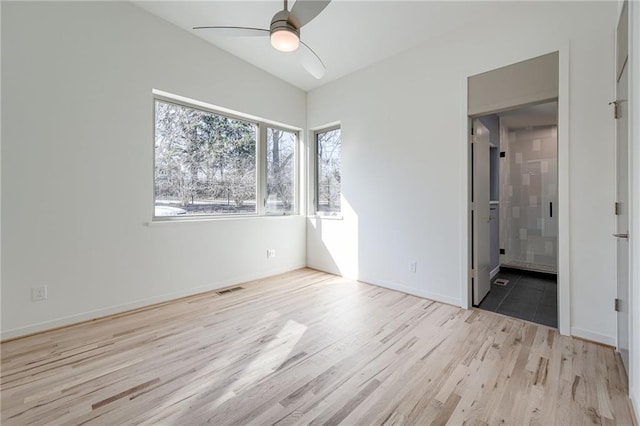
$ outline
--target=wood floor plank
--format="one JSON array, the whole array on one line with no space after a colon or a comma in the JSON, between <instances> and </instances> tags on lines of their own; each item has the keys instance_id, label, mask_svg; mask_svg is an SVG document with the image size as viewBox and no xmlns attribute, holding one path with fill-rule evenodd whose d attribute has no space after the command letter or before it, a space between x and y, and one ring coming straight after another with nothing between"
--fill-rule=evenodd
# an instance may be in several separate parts
<instances>
[{"instance_id":1,"label":"wood floor plank","mask_svg":"<svg viewBox=\"0 0 640 426\"><path fill-rule=\"evenodd\" d=\"M303 424L336 425L520 424L559 425L605 424L632 425L625 375L617 355L609 348L559 335L557 330L484 311L462 309L308 269L302 269L240 285L244 289L224 294L209 292L148 308L2 343L0 350L0 420L3 425L48 424L145 424L290 425Z\"/></svg>"}]
</instances>

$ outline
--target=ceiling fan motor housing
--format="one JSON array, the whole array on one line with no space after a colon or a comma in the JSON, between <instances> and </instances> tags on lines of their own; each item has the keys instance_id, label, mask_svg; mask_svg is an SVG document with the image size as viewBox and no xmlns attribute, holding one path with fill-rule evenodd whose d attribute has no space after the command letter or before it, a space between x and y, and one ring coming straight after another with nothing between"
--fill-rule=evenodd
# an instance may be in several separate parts
<instances>
[{"instance_id":1,"label":"ceiling fan motor housing","mask_svg":"<svg viewBox=\"0 0 640 426\"><path fill-rule=\"evenodd\" d=\"M283 30L289 31L295 33L299 38L300 34L299 28L297 28L288 21L290 12L286 10L281 10L275 14L271 22L270 28L270 32L272 33Z\"/></svg>"},{"instance_id":2,"label":"ceiling fan motor housing","mask_svg":"<svg viewBox=\"0 0 640 426\"><path fill-rule=\"evenodd\" d=\"M289 12L286 10L281 10L273 18L270 27L270 37L272 46L276 49L283 52L292 52L298 49L300 41L299 29L290 22L289 21Z\"/></svg>"}]
</instances>

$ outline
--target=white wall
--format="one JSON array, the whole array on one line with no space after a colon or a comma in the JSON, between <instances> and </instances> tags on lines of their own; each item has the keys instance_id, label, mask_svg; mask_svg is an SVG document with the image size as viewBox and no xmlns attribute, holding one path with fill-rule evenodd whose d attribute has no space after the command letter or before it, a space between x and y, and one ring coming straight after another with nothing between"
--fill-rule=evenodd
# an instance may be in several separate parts
<instances>
[{"instance_id":1,"label":"white wall","mask_svg":"<svg viewBox=\"0 0 640 426\"><path fill-rule=\"evenodd\" d=\"M305 93L210 45L128 3L84 2L56 3L2 2L2 264L2 337L5 338L276 273L305 265L305 220L301 217L290 217L217 220L144 226L152 216L153 186L152 88L158 89L302 128L306 122ZM48 284L49 300L31 303L30 286ZM266 260L266 248L276 248L277 258Z\"/></svg>"},{"instance_id":2,"label":"white wall","mask_svg":"<svg viewBox=\"0 0 640 426\"><path fill-rule=\"evenodd\" d=\"M1 192L2 184L1 186L2 166L2 124L1 120L2 114L2 102L0 102L0 331L2 328L1 310L2 302L2 291L1 293L2 285L2 237L1 233L2 223L2 201ZM1 100L2 74L2 59L0 54L0 98ZM2 8L0 3L0 24L2 20ZM0 47L2 44L1 30L0 32Z\"/></svg>"},{"instance_id":3,"label":"white wall","mask_svg":"<svg viewBox=\"0 0 640 426\"><path fill-rule=\"evenodd\" d=\"M345 213L342 221L326 221L321 236L308 224L308 263L369 282L460 305L467 274L460 261L465 258L466 185L467 163L465 144L466 129L461 127L460 117L466 112L466 77L569 46L570 60L569 66L570 206L570 220L571 332L577 335L611 344L615 343L616 323L611 301L615 296L615 252L611 206L614 200L614 124L608 104L613 95L614 38L616 3L536 3L502 3L505 13L496 13L494 22L483 21L463 33L458 32L402 54L310 92L307 103L309 127L341 120L343 139L343 193L352 210ZM358 260L357 271L344 271L344 265L354 258ZM417 273L410 273L408 266L413 259L418 262ZM348 246L342 244L345 234L351 236Z\"/></svg>"}]
</instances>

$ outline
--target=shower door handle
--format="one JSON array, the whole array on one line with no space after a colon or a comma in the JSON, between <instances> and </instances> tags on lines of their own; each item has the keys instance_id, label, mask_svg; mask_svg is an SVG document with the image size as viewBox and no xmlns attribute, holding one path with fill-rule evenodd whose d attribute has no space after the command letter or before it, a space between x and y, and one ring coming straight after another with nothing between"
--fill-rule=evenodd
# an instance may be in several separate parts
<instances>
[{"instance_id":1,"label":"shower door handle","mask_svg":"<svg viewBox=\"0 0 640 426\"><path fill-rule=\"evenodd\" d=\"M552 217L553 217L553 203L551 202L549 202L549 216Z\"/></svg>"},{"instance_id":2,"label":"shower door handle","mask_svg":"<svg viewBox=\"0 0 640 426\"><path fill-rule=\"evenodd\" d=\"M617 238L621 238L628 239L629 237L628 233L617 233L612 235Z\"/></svg>"}]
</instances>

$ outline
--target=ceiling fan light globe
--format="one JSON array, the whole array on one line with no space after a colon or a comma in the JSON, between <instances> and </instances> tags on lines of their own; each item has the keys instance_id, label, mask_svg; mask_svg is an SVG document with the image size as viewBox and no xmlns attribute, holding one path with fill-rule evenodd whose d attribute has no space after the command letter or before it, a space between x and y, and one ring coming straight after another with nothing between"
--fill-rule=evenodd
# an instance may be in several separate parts
<instances>
[{"instance_id":1,"label":"ceiling fan light globe","mask_svg":"<svg viewBox=\"0 0 640 426\"><path fill-rule=\"evenodd\" d=\"M292 52L298 49L300 41L298 35L294 32L285 28L283 28L271 32L270 39L272 46L277 50L284 52Z\"/></svg>"}]
</instances>

